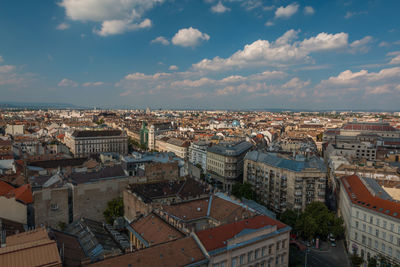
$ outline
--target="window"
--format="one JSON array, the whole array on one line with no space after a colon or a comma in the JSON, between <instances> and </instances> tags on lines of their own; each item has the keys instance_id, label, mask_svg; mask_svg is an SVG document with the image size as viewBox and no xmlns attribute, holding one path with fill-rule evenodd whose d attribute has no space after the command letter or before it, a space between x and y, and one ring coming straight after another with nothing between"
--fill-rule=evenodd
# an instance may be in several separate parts
<instances>
[{"instance_id":1,"label":"window","mask_svg":"<svg viewBox=\"0 0 400 267\"><path fill-rule=\"evenodd\" d=\"M393 235L391 234L390 233L389 238L390 242L393 243Z\"/></svg>"},{"instance_id":2,"label":"window","mask_svg":"<svg viewBox=\"0 0 400 267\"><path fill-rule=\"evenodd\" d=\"M283 240L282 243L282 249L284 249L286 244L286 240Z\"/></svg>"},{"instance_id":3,"label":"window","mask_svg":"<svg viewBox=\"0 0 400 267\"><path fill-rule=\"evenodd\" d=\"M363 217L364 221L366 221L366 214L364 212Z\"/></svg>"},{"instance_id":4,"label":"window","mask_svg":"<svg viewBox=\"0 0 400 267\"><path fill-rule=\"evenodd\" d=\"M381 247L382 252L385 252L385 244L383 243L382 242Z\"/></svg>"},{"instance_id":5,"label":"window","mask_svg":"<svg viewBox=\"0 0 400 267\"><path fill-rule=\"evenodd\" d=\"M383 221L383 228L385 228L386 230L387 222L385 221Z\"/></svg>"},{"instance_id":6,"label":"window","mask_svg":"<svg viewBox=\"0 0 400 267\"><path fill-rule=\"evenodd\" d=\"M386 239L386 232L382 231L382 238L385 239Z\"/></svg>"},{"instance_id":7,"label":"window","mask_svg":"<svg viewBox=\"0 0 400 267\"><path fill-rule=\"evenodd\" d=\"M375 241L375 249L378 249L378 241Z\"/></svg>"},{"instance_id":8,"label":"window","mask_svg":"<svg viewBox=\"0 0 400 267\"><path fill-rule=\"evenodd\" d=\"M370 216L370 222L372 225L373 221L373 216Z\"/></svg>"},{"instance_id":9,"label":"window","mask_svg":"<svg viewBox=\"0 0 400 267\"><path fill-rule=\"evenodd\" d=\"M359 211L356 211L356 218L359 218Z\"/></svg>"},{"instance_id":10,"label":"window","mask_svg":"<svg viewBox=\"0 0 400 267\"><path fill-rule=\"evenodd\" d=\"M245 255L243 254L244 255L240 255L240 265L244 264L244 259Z\"/></svg>"},{"instance_id":11,"label":"window","mask_svg":"<svg viewBox=\"0 0 400 267\"><path fill-rule=\"evenodd\" d=\"M280 242L279 240L276 244L276 250L278 251L280 246Z\"/></svg>"},{"instance_id":12,"label":"window","mask_svg":"<svg viewBox=\"0 0 400 267\"><path fill-rule=\"evenodd\" d=\"M273 245L270 245L269 248L268 254L271 254L272 252ZM400 243L400 238L399 241Z\"/></svg>"},{"instance_id":13,"label":"window","mask_svg":"<svg viewBox=\"0 0 400 267\"><path fill-rule=\"evenodd\" d=\"M355 234L355 240L358 240L358 235L356 231Z\"/></svg>"},{"instance_id":14,"label":"window","mask_svg":"<svg viewBox=\"0 0 400 267\"><path fill-rule=\"evenodd\" d=\"M394 225L395 224L391 223L390 230L393 231L394 231Z\"/></svg>"},{"instance_id":15,"label":"window","mask_svg":"<svg viewBox=\"0 0 400 267\"><path fill-rule=\"evenodd\" d=\"M379 231L380 230L376 229L376 237L379 237Z\"/></svg>"},{"instance_id":16,"label":"window","mask_svg":"<svg viewBox=\"0 0 400 267\"><path fill-rule=\"evenodd\" d=\"M376 223L377 226L381 225L380 224L380 220L381 219L377 218Z\"/></svg>"},{"instance_id":17,"label":"window","mask_svg":"<svg viewBox=\"0 0 400 267\"><path fill-rule=\"evenodd\" d=\"M366 226L367 225L363 224L363 231L366 231Z\"/></svg>"},{"instance_id":18,"label":"window","mask_svg":"<svg viewBox=\"0 0 400 267\"><path fill-rule=\"evenodd\" d=\"M371 235L372 233L372 228L373 227L369 226L368 231Z\"/></svg>"},{"instance_id":19,"label":"window","mask_svg":"<svg viewBox=\"0 0 400 267\"><path fill-rule=\"evenodd\" d=\"M268 248L264 247L262 249L262 256L265 256L266 254L266 249Z\"/></svg>"},{"instance_id":20,"label":"window","mask_svg":"<svg viewBox=\"0 0 400 267\"><path fill-rule=\"evenodd\" d=\"M372 242L371 238L368 238L368 246L371 247L372 243Z\"/></svg>"},{"instance_id":21,"label":"window","mask_svg":"<svg viewBox=\"0 0 400 267\"><path fill-rule=\"evenodd\" d=\"M365 244L366 242L366 238L363 234L362 237L362 244L366 245Z\"/></svg>"},{"instance_id":22,"label":"window","mask_svg":"<svg viewBox=\"0 0 400 267\"><path fill-rule=\"evenodd\" d=\"M250 252L247 254L248 258L247 261L248 263L252 261L252 252Z\"/></svg>"},{"instance_id":23,"label":"window","mask_svg":"<svg viewBox=\"0 0 400 267\"><path fill-rule=\"evenodd\" d=\"M220 266L223 267L227 266L226 265L225 262L222 262Z\"/></svg>"},{"instance_id":24,"label":"window","mask_svg":"<svg viewBox=\"0 0 400 267\"><path fill-rule=\"evenodd\" d=\"M275 266L277 266L279 262L279 256L276 257Z\"/></svg>"},{"instance_id":25,"label":"window","mask_svg":"<svg viewBox=\"0 0 400 267\"><path fill-rule=\"evenodd\" d=\"M258 259L260 255L260 249L256 249L255 252L255 257L253 258Z\"/></svg>"},{"instance_id":26,"label":"window","mask_svg":"<svg viewBox=\"0 0 400 267\"><path fill-rule=\"evenodd\" d=\"M358 221L355 221L355 226L358 230L358 223L359 225Z\"/></svg>"},{"instance_id":27,"label":"window","mask_svg":"<svg viewBox=\"0 0 400 267\"><path fill-rule=\"evenodd\" d=\"M285 259L284 254L282 254L281 257L281 262L282 266L284 262L284 257Z\"/></svg>"},{"instance_id":28,"label":"window","mask_svg":"<svg viewBox=\"0 0 400 267\"><path fill-rule=\"evenodd\" d=\"M388 253L391 257L392 255L392 247L389 246L388 249Z\"/></svg>"},{"instance_id":29,"label":"window","mask_svg":"<svg viewBox=\"0 0 400 267\"><path fill-rule=\"evenodd\" d=\"M232 261L232 265L230 266L235 267L237 266L237 258L233 258Z\"/></svg>"}]
</instances>

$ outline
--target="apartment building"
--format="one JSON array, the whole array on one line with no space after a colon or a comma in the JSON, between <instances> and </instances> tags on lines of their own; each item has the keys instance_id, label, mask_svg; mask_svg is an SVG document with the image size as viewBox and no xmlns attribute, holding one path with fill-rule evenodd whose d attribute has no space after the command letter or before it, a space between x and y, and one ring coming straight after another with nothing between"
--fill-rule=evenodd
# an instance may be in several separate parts
<instances>
[{"instance_id":1,"label":"apartment building","mask_svg":"<svg viewBox=\"0 0 400 267\"><path fill-rule=\"evenodd\" d=\"M323 160L315 156L304 157L299 155L294 158L273 153L264 153L256 151L251 151L245 156L244 171L244 182L250 183L258 194L271 210L280 213L286 210L287 208L297 210L304 210L306 205L314 201L325 202L325 191L327 180L327 170Z\"/></svg>"},{"instance_id":2,"label":"apartment building","mask_svg":"<svg viewBox=\"0 0 400 267\"><path fill-rule=\"evenodd\" d=\"M243 173L243 166L244 158L247 152L252 148L252 144L248 142L244 141L244 142L221 144L215 145L207 149L207 172L211 178L215 179L218 184L226 191L231 191L234 183L240 178Z\"/></svg>"},{"instance_id":3,"label":"apartment building","mask_svg":"<svg viewBox=\"0 0 400 267\"><path fill-rule=\"evenodd\" d=\"M210 147L210 142L204 141L199 141L195 142L192 142L190 146L189 147L189 161L195 165L200 164L203 170L206 171L207 163L207 148Z\"/></svg>"},{"instance_id":4,"label":"apartment building","mask_svg":"<svg viewBox=\"0 0 400 267\"><path fill-rule=\"evenodd\" d=\"M128 138L126 134L120 130L75 130L72 134L66 133L65 137L65 141L66 145L74 155L75 157L79 157L106 152L114 152L122 154L128 154Z\"/></svg>"},{"instance_id":5,"label":"apartment building","mask_svg":"<svg viewBox=\"0 0 400 267\"><path fill-rule=\"evenodd\" d=\"M182 139L164 137L163 138L156 140L155 146L156 150L160 151L161 152L171 152L175 154L177 156L183 159L187 159L188 153L189 141L181 140Z\"/></svg>"},{"instance_id":6,"label":"apartment building","mask_svg":"<svg viewBox=\"0 0 400 267\"><path fill-rule=\"evenodd\" d=\"M209 259L208 266L217 267L257 266L262 267L266 267L289 266L289 247L290 227L282 223L267 216L259 215L254 217L236 222L227 224L197 232L194 234L207 252Z\"/></svg>"},{"instance_id":7,"label":"apartment building","mask_svg":"<svg viewBox=\"0 0 400 267\"><path fill-rule=\"evenodd\" d=\"M343 218L345 225L345 234L348 252L361 256L366 262L372 257L376 257L379 259L382 255L391 265L400 264L400 203L392 199L373 179L363 178L356 175L352 175L340 178L339 215Z\"/></svg>"}]
</instances>

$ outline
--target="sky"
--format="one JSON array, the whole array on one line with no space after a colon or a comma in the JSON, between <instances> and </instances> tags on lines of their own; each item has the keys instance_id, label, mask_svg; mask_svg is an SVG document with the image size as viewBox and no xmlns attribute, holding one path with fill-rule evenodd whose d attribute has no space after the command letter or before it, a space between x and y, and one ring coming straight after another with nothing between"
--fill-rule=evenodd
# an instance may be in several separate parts
<instances>
[{"instance_id":1,"label":"sky","mask_svg":"<svg viewBox=\"0 0 400 267\"><path fill-rule=\"evenodd\" d=\"M400 0L291 1L231 0L65 0L18 1L6 0L0 2L0 102L68 103L86 107L124 108L229 109L301 109L400 110L400 20L398 16Z\"/></svg>"}]
</instances>

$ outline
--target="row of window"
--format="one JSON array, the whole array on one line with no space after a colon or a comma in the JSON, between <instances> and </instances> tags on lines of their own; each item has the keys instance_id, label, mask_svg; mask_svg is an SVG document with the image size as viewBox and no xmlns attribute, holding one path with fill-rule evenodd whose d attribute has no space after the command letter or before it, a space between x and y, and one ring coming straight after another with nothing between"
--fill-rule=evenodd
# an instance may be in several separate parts
<instances>
[{"instance_id":1,"label":"row of window","mask_svg":"<svg viewBox=\"0 0 400 267\"><path fill-rule=\"evenodd\" d=\"M382 225L380 218L376 217L374 220L374 218L371 214L369 217L369 222L370 224L374 224L380 227L390 231L395 232L395 224L393 223L389 223L385 220L382 220ZM361 215L359 211L356 211L356 218L357 218L366 222L368 222L367 219L367 214L365 213L361 214L363 215L361 218ZM400 225L398 225L397 228L397 233L400 234Z\"/></svg>"},{"instance_id":2,"label":"row of window","mask_svg":"<svg viewBox=\"0 0 400 267\"><path fill-rule=\"evenodd\" d=\"M270 258L268 261L264 260L259 262L254 262L254 264L248 266L251 267L271 267L274 260L274 258ZM284 265L285 263L286 252L282 254L275 257L275 266L278 266L279 264ZM244 262L240 262L240 257L239 260L236 256L235 258L233 258L231 263L231 267L236 267L241 266L245 264ZM224 262L217 263L212 266L214 267L227 267L227 265L226 261L222 261Z\"/></svg>"},{"instance_id":3,"label":"row of window","mask_svg":"<svg viewBox=\"0 0 400 267\"><path fill-rule=\"evenodd\" d=\"M386 246L386 245L383 241L379 247L379 242L376 240L374 240L374 246L375 250L379 250L384 254L386 254L390 256L391 258L393 255L393 250L391 246ZM365 237L367 236L362 235L361 239L361 243L364 245L369 247L372 248L372 239L370 238ZM398 248L396 251L396 258L400 260L400 251ZM355 236L355 240L359 241L358 240L358 235L356 231Z\"/></svg>"}]
</instances>

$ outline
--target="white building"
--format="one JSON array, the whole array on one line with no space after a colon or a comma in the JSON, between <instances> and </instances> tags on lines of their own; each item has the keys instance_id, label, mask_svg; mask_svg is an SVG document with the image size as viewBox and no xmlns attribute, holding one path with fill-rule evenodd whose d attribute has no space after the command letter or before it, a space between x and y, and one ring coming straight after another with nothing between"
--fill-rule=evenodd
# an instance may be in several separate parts
<instances>
[{"instance_id":1,"label":"white building","mask_svg":"<svg viewBox=\"0 0 400 267\"><path fill-rule=\"evenodd\" d=\"M203 141L199 141L197 142L193 142L189 147L189 161L195 165L199 163L202 167L203 171L206 171L207 161L207 149L210 145L210 142Z\"/></svg>"},{"instance_id":2,"label":"white building","mask_svg":"<svg viewBox=\"0 0 400 267\"><path fill-rule=\"evenodd\" d=\"M340 178L339 214L343 218L345 226L345 234L348 251L351 253L355 253L360 256L366 261L370 258L383 256L386 260L392 264L400 264L400 203L395 201L372 179L364 179L354 175Z\"/></svg>"}]
</instances>

